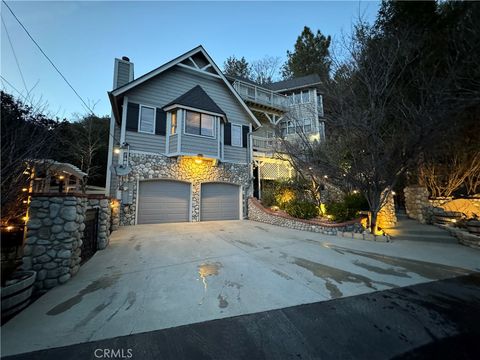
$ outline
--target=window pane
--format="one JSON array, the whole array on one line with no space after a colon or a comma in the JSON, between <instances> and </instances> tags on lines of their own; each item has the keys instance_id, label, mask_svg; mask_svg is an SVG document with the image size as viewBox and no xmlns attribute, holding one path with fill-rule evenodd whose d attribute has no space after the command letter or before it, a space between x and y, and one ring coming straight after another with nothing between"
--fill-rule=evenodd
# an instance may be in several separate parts
<instances>
[{"instance_id":1,"label":"window pane","mask_svg":"<svg viewBox=\"0 0 480 360\"><path fill-rule=\"evenodd\" d=\"M201 135L208 136L214 136L214 117L210 115L202 114L201 117Z\"/></svg>"},{"instance_id":2,"label":"window pane","mask_svg":"<svg viewBox=\"0 0 480 360\"><path fill-rule=\"evenodd\" d=\"M241 126L233 125L232 124L231 131L232 129L231 140L232 146L241 146Z\"/></svg>"},{"instance_id":3,"label":"window pane","mask_svg":"<svg viewBox=\"0 0 480 360\"><path fill-rule=\"evenodd\" d=\"M177 121L176 112L172 112L171 117L171 129L170 133L173 134L175 134L177 129Z\"/></svg>"},{"instance_id":4,"label":"window pane","mask_svg":"<svg viewBox=\"0 0 480 360\"><path fill-rule=\"evenodd\" d=\"M296 93L294 94L295 102L296 103L298 104L301 103L301 93Z\"/></svg>"},{"instance_id":5,"label":"window pane","mask_svg":"<svg viewBox=\"0 0 480 360\"><path fill-rule=\"evenodd\" d=\"M307 89L307 91L303 91L302 94L302 99L303 103L311 102L310 101L310 93Z\"/></svg>"},{"instance_id":6,"label":"window pane","mask_svg":"<svg viewBox=\"0 0 480 360\"><path fill-rule=\"evenodd\" d=\"M186 116L186 123L185 132L191 134L200 135L200 114L198 113L187 111Z\"/></svg>"},{"instance_id":7,"label":"window pane","mask_svg":"<svg viewBox=\"0 0 480 360\"><path fill-rule=\"evenodd\" d=\"M153 108L145 107L141 107L140 131L152 133L154 133L154 110Z\"/></svg>"}]
</instances>

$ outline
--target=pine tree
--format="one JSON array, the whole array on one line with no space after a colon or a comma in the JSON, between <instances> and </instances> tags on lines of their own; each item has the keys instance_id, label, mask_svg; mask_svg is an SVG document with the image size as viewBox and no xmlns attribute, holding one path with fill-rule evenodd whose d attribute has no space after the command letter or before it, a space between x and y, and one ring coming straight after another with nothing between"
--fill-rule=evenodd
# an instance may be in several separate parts
<instances>
[{"instance_id":1,"label":"pine tree","mask_svg":"<svg viewBox=\"0 0 480 360\"><path fill-rule=\"evenodd\" d=\"M313 74L318 74L321 78L325 80L329 78L330 67L331 63L329 48L331 41L331 37L329 36L325 37L318 29L316 34L314 34L309 27L305 26L301 34L296 41L293 52L287 51L287 60L283 67L282 75L285 79Z\"/></svg>"},{"instance_id":2,"label":"pine tree","mask_svg":"<svg viewBox=\"0 0 480 360\"><path fill-rule=\"evenodd\" d=\"M249 64L243 56L239 60L233 55L228 57L224 63L224 73L230 76L243 78L250 79L251 77L251 70Z\"/></svg>"}]
</instances>

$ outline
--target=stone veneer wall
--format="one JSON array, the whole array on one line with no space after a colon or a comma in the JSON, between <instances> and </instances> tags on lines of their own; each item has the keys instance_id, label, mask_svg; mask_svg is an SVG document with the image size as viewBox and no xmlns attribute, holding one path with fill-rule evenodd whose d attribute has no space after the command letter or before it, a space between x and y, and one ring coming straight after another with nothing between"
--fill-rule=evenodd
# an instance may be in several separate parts
<instances>
[{"instance_id":1,"label":"stone veneer wall","mask_svg":"<svg viewBox=\"0 0 480 360\"><path fill-rule=\"evenodd\" d=\"M336 224L330 224L320 223L316 221L299 219L275 212L265 208L261 204L256 198L249 198L248 203L249 219L251 220L289 228L298 230L309 231L329 235L333 235L356 239L378 241L386 242L390 240L388 236L375 236L366 231L362 226L359 220Z\"/></svg>"},{"instance_id":2,"label":"stone veneer wall","mask_svg":"<svg viewBox=\"0 0 480 360\"><path fill-rule=\"evenodd\" d=\"M427 223L428 218L430 210L429 194L428 190L424 187L420 186L411 186L404 189L405 201L406 212L409 217L417 220L422 223Z\"/></svg>"},{"instance_id":3,"label":"stone veneer wall","mask_svg":"<svg viewBox=\"0 0 480 360\"><path fill-rule=\"evenodd\" d=\"M22 269L27 270L34 270L38 273L34 286L38 289L49 289L66 282L78 272L80 265L83 234L85 227L84 223L86 210L90 208L99 208L98 239L98 248L102 249L107 246L109 237L110 209L109 200L96 197L89 199L84 195L78 194L32 194L29 206L26 238L23 253L23 262Z\"/></svg>"},{"instance_id":4,"label":"stone veneer wall","mask_svg":"<svg viewBox=\"0 0 480 360\"><path fill-rule=\"evenodd\" d=\"M390 192L383 207L380 210L377 215L377 226L381 228L381 229L385 229L393 227L396 225L397 219L395 210L394 197L391 191Z\"/></svg>"},{"instance_id":5,"label":"stone veneer wall","mask_svg":"<svg viewBox=\"0 0 480 360\"><path fill-rule=\"evenodd\" d=\"M130 156L130 166L132 170L129 174L126 181L133 187L133 201L131 205L122 205L120 213L120 225L135 225L136 208L137 204L136 202L138 190L137 187L138 181L155 179L178 180L191 182L193 186L192 193L192 221L200 221L199 215L200 201L200 189L201 183L208 182L227 182L243 186L243 199L245 205L245 201L252 193L250 178L249 165L245 164L221 163L214 165L209 161L205 160L200 164L195 163L194 159L181 157L177 158L170 158L162 155L144 154L136 153L132 152Z\"/></svg>"}]
</instances>

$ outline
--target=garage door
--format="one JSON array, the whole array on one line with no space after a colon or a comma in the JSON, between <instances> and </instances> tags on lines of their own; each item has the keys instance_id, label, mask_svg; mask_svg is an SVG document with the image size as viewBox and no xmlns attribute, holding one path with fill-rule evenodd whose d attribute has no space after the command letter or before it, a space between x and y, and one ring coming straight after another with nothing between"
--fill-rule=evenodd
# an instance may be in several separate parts
<instances>
[{"instance_id":1,"label":"garage door","mask_svg":"<svg viewBox=\"0 0 480 360\"><path fill-rule=\"evenodd\" d=\"M190 184L182 182L161 180L163 181L150 181L140 182L139 186L138 219L138 224L149 224L175 222L184 222L189 221L190 205Z\"/></svg>"},{"instance_id":2,"label":"garage door","mask_svg":"<svg viewBox=\"0 0 480 360\"><path fill-rule=\"evenodd\" d=\"M225 183L206 183L201 186L201 221L216 220L236 220L240 219L239 200L239 186Z\"/></svg>"}]
</instances>

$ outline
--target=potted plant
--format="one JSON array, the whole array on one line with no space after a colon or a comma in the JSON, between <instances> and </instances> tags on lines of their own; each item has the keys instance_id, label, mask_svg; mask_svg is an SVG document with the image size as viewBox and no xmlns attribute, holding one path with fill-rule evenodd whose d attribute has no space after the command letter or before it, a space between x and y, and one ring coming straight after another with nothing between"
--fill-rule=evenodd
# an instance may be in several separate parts
<instances>
[{"instance_id":1,"label":"potted plant","mask_svg":"<svg viewBox=\"0 0 480 360\"><path fill-rule=\"evenodd\" d=\"M21 259L23 251L23 227L11 226L2 226L1 231L2 240L1 245L1 314L2 322L27 306L30 302L34 282L36 278L36 271L21 271L17 270L22 263Z\"/></svg>"}]
</instances>

